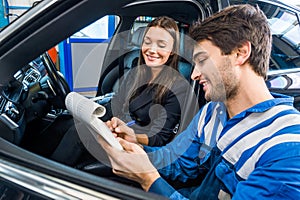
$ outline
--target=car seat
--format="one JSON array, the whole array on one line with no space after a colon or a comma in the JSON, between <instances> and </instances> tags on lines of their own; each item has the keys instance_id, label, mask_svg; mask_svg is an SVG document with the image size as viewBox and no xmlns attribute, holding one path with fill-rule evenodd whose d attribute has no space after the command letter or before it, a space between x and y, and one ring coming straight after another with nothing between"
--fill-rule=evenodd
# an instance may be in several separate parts
<instances>
[{"instance_id":1,"label":"car seat","mask_svg":"<svg viewBox=\"0 0 300 200\"><path fill-rule=\"evenodd\" d=\"M129 36L127 37L130 37L130 42L126 45L127 47L124 54L122 55L117 59L112 62L103 73L102 77L100 77L98 84L98 88L96 96L99 96L104 95L107 93L113 92L117 91L119 84L119 80L122 76L124 74L130 69L137 65L138 61L140 48L143 37L144 31L146 27L140 27Z\"/></svg>"},{"instance_id":2,"label":"car seat","mask_svg":"<svg viewBox=\"0 0 300 200\"><path fill-rule=\"evenodd\" d=\"M137 66L141 47L143 40L143 38L146 27L140 27L132 33L130 41L127 45L128 49L124 55L111 65L115 65L111 68L108 68L109 71L104 73L105 76L101 77L98 84L98 90L96 96L103 95L107 93L114 92L118 89L119 78L129 70ZM191 51L187 50L183 47L184 42L181 42L180 52L179 56L180 58L178 64L178 69L181 74L190 82L190 76L192 69L192 64L186 60L190 60L186 53ZM115 67L120 64L124 67ZM123 71L121 74L121 69Z\"/></svg>"}]
</instances>

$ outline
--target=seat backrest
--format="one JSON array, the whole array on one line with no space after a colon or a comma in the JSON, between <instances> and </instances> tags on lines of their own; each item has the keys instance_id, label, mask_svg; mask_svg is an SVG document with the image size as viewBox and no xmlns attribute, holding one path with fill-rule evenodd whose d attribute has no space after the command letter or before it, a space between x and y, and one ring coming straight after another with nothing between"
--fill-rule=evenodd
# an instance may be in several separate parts
<instances>
[{"instance_id":1,"label":"seat backrest","mask_svg":"<svg viewBox=\"0 0 300 200\"><path fill-rule=\"evenodd\" d=\"M119 60L119 62L123 62L124 70L124 75L129 70L137 66L140 53L140 49L142 44L144 35L146 28L147 27L140 27L134 31L131 36L130 42L128 45L128 49L126 53L124 54L123 58ZM106 76L103 81L101 85L101 86L106 87L101 89L106 92L116 91L118 87L119 83L119 67L114 67ZM178 64L178 70L190 83L190 76L192 69L192 64L186 61L186 58L182 58L181 55ZM189 50L185 51L182 43L181 41L180 48L180 52L185 52ZM98 88L100 85L99 83ZM96 93L99 94L99 92Z\"/></svg>"},{"instance_id":2,"label":"seat backrest","mask_svg":"<svg viewBox=\"0 0 300 200\"><path fill-rule=\"evenodd\" d=\"M139 27L137 30L132 33L131 40L129 47L130 47L128 51L124 57L124 69L126 70L130 69L135 66L133 63L136 62L139 57L140 50L143 40L143 38L146 27Z\"/></svg>"},{"instance_id":3,"label":"seat backrest","mask_svg":"<svg viewBox=\"0 0 300 200\"><path fill-rule=\"evenodd\" d=\"M192 65L190 63L182 61L179 61L178 64L178 70L181 75L190 82L190 78L192 67Z\"/></svg>"},{"instance_id":4,"label":"seat backrest","mask_svg":"<svg viewBox=\"0 0 300 200\"><path fill-rule=\"evenodd\" d=\"M146 29L146 27L140 27L138 28L133 32L131 37L131 41L130 45L131 45L133 49L137 47L139 48L141 45L143 41L144 34Z\"/></svg>"},{"instance_id":5,"label":"seat backrest","mask_svg":"<svg viewBox=\"0 0 300 200\"><path fill-rule=\"evenodd\" d=\"M146 27L139 27L138 29L131 34L129 41L130 41L127 45L127 49L128 49L124 55L120 57L111 64L108 68L109 71L107 73L106 72L104 77L100 77L98 84L97 96L101 95L105 95L106 93L115 92L117 91L119 85L120 71L120 63L123 63L124 70L124 74L125 73L134 66L133 64L138 61L137 60L139 56L140 47L142 43L143 37L144 32Z\"/></svg>"}]
</instances>

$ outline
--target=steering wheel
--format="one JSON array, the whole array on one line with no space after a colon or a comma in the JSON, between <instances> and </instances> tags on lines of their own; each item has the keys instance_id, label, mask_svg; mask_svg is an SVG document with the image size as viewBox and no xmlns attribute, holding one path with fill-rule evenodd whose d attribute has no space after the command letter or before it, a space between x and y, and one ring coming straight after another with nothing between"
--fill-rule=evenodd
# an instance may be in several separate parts
<instances>
[{"instance_id":1,"label":"steering wheel","mask_svg":"<svg viewBox=\"0 0 300 200\"><path fill-rule=\"evenodd\" d=\"M70 90L69 86L63 75L58 72L55 65L47 52L42 55L42 60L48 75L49 79L47 80L47 84L51 90L57 101L57 106L60 108L66 108L65 105L65 99Z\"/></svg>"}]
</instances>

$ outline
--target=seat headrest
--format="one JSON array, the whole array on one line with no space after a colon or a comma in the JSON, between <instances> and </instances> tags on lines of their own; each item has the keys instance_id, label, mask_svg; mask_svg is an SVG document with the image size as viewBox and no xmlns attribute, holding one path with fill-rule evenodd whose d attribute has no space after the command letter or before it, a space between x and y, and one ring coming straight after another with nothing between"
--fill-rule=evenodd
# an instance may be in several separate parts
<instances>
[{"instance_id":1,"label":"seat headrest","mask_svg":"<svg viewBox=\"0 0 300 200\"><path fill-rule=\"evenodd\" d=\"M140 27L135 31L133 33L131 39L131 45L136 47L140 47L143 41L143 38L146 27Z\"/></svg>"}]
</instances>

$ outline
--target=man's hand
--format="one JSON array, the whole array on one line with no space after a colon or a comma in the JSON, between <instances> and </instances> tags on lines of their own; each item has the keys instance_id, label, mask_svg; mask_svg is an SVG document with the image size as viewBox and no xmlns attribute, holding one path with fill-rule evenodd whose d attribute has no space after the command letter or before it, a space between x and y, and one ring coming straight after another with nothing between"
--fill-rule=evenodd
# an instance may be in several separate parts
<instances>
[{"instance_id":1,"label":"man's hand","mask_svg":"<svg viewBox=\"0 0 300 200\"><path fill-rule=\"evenodd\" d=\"M152 164L149 159L145 151L141 147L136 144L127 141L122 139L123 138L118 138L120 143L123 147L125 151L121 151L112 147L100 136L98 136L98 141L107 153L109 157L114 173L119 176L124 177L137 182L140 183L144 190L148 191L150 187L156 179L160 177L159 173Z\"/></svg>"},{"instance_id":2,"label":"man's hand","mask_svg":"<svg viewBox=\"0 0 300 200\"><path fill-rule=\"evenodd\" d=\"M127 141L134 143L138 143L134 130L126 125L127 124L118 118L117 117L113 117L111 120L106 122L106 124L115 135L116 136L122 138Z\"/></svg>"}]
</instances>

